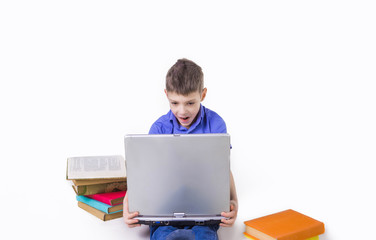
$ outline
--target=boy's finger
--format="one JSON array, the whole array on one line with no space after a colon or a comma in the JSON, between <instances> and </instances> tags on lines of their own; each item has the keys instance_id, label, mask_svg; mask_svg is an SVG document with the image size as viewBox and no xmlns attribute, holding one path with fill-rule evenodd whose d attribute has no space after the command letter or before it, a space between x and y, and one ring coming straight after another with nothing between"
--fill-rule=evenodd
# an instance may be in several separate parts
<instances>
[{"instance_id":1,"label":"boy's finger","mask_svg":"<svg viewBox=\"0 0 376 240\"><path fill-rule=\"evenodd\" d=\"M222 223L218 224L222 227L231 227L231 224Z\"/></svg>"},{"instance_id":2,"label":"boy's finger","mask_svg":"<svg viewBox=\"0 0 376 240\"><path fill-rule=\"evenodd\" d=\"M221 216L226 217L228 217L229 212L221 212Z\"/></svg>"},{"instance_id":3,"label":"boy's finger","mask_svg":"<svg viewBox=\"0 0 376 240\"><path fill-rule=\"evenodd\" d=\"M221 216L228 218L234 217L235 215L235 213L233 212L223 212L222 211Z\"/></svg>"},{"instance_id":4,"label":"boy's finger","mask_svg":"<svg viewBox=\"0 0 376 240\"><path fill-rule=\"evenodd\" d=\"M221 219L221 222L227 224L231 223L233 221L230 217L229 219Z\"/></svg>"},{"instance_id":5,"label":"boy's finger","mask_svg":"<svg viewBox=\"0 0 376 240\"><path fill-rule=\"evenodd\" d=\"M222 219L221 223L222 222L220 225L222 226L229 227L227 226L232 226L234 222L234 219L230 219L226 220L227 219Z\"/></svg>"},{"instance_id":6,"label":"boy's finger","mask_svg":"<svg viewBox=\"0 0 376 240\"><path fill-rule=\"evenodd\" d=\"M137 216L138 216L139 213L137 212L131 212L133 213L129 213L127 218L129 218L127 219L133 218Z\"/></svg>"},{"instance_id":7,"label":"boy's finger","mask_svg":"<svg viewBox=\"0 0 376 240\"><path fill-rule=\"evenodd\" d=\"M128 227L132 228L133 227L140 226L142 225L138 224L138 219L126 219L125 222L126 223Z\"/></svg>"},{"instance_id":8,"label":"boy's finger","mask_svg":"<svg viewBox=\"0 0 376 240\"><path fill-rule=\"evenodd\" d=\"M222 223L220 223L220 226L223 227L230 227L230 225Z\"/></svg>"},{"instance_id":9,"label":"boy's finger","mask_svg":"<svg viewBox=\"0 0 376 240\"><path fill-rule=\"evenodd\" d=\"M127 219L125 220L126 224L130 224L128 225L133 224L139 223L138 222L138 220L136 219Z\"/></svg>"},{"instance_id":10,"label":"boy's finger","mask_svg":"<svg viewBox=\"0 0 376 240\"><path fill-rule=\"evenodd\" d=\"M136 224L140 221L137 219L131 219L130 221L129 219L129 224Z\"/></svg>"}]
</instances>

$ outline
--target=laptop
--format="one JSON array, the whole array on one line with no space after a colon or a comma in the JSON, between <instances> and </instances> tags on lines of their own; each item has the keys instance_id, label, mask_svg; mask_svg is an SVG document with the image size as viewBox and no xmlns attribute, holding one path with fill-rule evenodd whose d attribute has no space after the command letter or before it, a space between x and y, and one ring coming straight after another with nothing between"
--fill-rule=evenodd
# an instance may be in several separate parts
<instances>
[{"instance_id":1,"label":"laptop","mask_svg":"<svg viewBox=\"0 0 376 240\"><path fill-rule=\"evenodd\" d=\"M175 226L184 225L203 225L220 223L222 217L220 212L229 211L230 201L230 134L196 134L168 135L164 134L142 135L125 135L125 155L126 161L128 206L130 212L138 211L140 216L136 217L141 224L152 225L171 225Z\"/></svg>"}]
</instances>

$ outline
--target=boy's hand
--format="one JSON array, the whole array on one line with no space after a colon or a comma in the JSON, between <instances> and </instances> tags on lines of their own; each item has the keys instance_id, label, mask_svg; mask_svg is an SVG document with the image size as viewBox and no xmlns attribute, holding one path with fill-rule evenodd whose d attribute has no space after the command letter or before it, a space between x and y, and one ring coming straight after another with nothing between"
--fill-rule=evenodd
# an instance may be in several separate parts
<instances>
[{"instance_id":1,"label":"boy's hand","mask_svg":"<svg viewBox=\"0 0 376 240\"><path fill-rule=\"evenodd\" d=\"M126 193L123 203L123 215L124 221L127 225L127 226L131 228L136 227L142 226L140 224L136 224L138 223L138 219L132 219L137 216L138 216L139 213L137 212L130 213L128 209L128 200L127 195Z\"/></svg>"},{"instance_id":2,"label":"boy's hand","mask_svg":"<svg viewBox=\"0 0 376 240\"><path fill-rule=\"evenodd\" d=\"M228 218L229 219L221 219L220 227L229 227L233 225L234 224L237 217L238 208L237 206L237 202L233 200L231 200L230 203L230 212L223 212L222 211L221 216Z\"/></svg>"}]
</instances>

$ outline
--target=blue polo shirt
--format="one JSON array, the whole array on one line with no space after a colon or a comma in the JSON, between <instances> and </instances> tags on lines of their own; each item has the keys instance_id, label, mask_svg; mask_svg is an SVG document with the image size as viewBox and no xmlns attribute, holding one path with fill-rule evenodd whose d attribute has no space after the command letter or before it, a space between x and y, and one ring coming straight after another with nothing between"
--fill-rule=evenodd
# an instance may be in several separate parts
<instances>
[{"instance_id":1,"label":"blue polo shirt","mask_svg":"<svg viewBox=\"0 0 376 240\"><path fill-rule=\"evenodd\" d=\"M190 128L188 129L180 125L171 110L165 115L161 116L158 120L154 122L150 129L149 134L192 134L215 133L227 133L226 125L223 119L215 112L207 108L200 104L200 109L196 121L192 124Z\"/></svg>"}]
</instances>

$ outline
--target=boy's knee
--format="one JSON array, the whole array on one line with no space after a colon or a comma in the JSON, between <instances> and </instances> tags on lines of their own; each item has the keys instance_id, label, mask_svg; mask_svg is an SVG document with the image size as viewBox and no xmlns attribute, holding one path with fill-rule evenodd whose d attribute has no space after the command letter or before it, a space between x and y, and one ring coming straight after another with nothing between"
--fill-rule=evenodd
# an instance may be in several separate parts
<instances>
[{"instance_id":1,"label":"boy's knee","mask_svg":"<svg viewBox=\"0 0 376 240\"><path fill-rule=\"evenodd\" d=\"M218 240L217 230L219 229L219 225L216 224L217 225L194 226L192 229L192 230L195 234L196 239L214 240Z\"/></svg>"},{"instance_id":2,"label":"boy's knee","mask_svg":"<svg viewBox=\"0 0 376 240\"><path fill-rule=\"evenodd\" d=\"M177 229L169 234L166 238L166 240L196 240L195 235L191 229Z\"/></svg>"}]
</instances>

